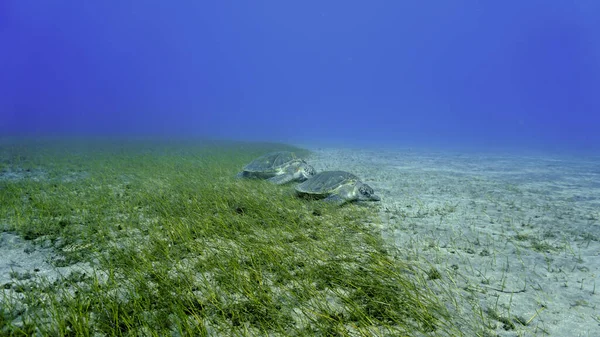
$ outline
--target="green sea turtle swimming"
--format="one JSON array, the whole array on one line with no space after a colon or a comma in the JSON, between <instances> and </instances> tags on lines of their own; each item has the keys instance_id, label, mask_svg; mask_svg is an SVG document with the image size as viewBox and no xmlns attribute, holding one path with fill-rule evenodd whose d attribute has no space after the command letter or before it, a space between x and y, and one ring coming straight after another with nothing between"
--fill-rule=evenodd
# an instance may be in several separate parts
<instances>
[{"instance_id":1,"label":"green sea turtle swimming","mask_svg":"<svg viewBox=\"0 0 600 337\"><path fill-rule=\"evenodd\" d=\"M236 175L240 178L246 178L265 179L276 184L284 184L293 181L304 181L316 173L313 167L308 164L302 159L297 157L293 152L287 151L279 151L266 154L254 160L243 168L241 172Z\"/></svg>"},{"instance_id":2,"label":"green sea turtle swimming","mask_svg":"<svg viewBox=\"0 0 600 337\"><path fill-rule=\"evenodd\" d=\"M373 189L368 185L362 182L358 177L351 173L343 171L325 171L316 174L300 184L296 186L296 192L301 196L313 197L319 199L324 198L325 201L332 202L339 205L356 200L364 200L379 201L380 197L375 195Z\"/></svg>"}]
</instances>

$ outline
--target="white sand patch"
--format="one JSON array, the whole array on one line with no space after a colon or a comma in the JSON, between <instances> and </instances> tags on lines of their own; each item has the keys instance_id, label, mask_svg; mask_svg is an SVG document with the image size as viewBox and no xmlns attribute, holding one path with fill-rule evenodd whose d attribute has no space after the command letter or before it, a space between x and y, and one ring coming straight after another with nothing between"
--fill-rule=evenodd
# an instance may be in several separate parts
<instances>
[{"instance_id":1,"label":"white sand patch","mask_svg":"<svg viewBox=\"0 0 600 337\"><path fill-rule=\"evenodd\" d=\"M493 327L498 336L600 336L600 162L600 158L524 156L502 154L450 153L429 151L333 149L312 149L314 154L309 160L317 170L346 170L356 174L373 187L380 196L381 231L384 238L399 248L406 259L417 259L438 269L444 277L453 279L456 285L452 291L480 304L488 317L498 315ZM501 318L509 318L508 324Z\"/></svg>"},{"instance_id":2,"label":"white sand patch","mask_svg":"<svg viewBox=\"0 0 600 337\"><path fill-rule=\"evenodd\" d=\"M88 263L76 263L59 267L55 265L57 261L61 262L65 260L57 252L50 241L43 238L36 239L35 243L30 240L26 240L15 234L10 232L0 232L0 307L6 298L7 299L24 296L21 289L41 283L44 284L49 284L68 277L74 272L85 273L91 273L92 269Z\"/></svg>"}]
</instances>

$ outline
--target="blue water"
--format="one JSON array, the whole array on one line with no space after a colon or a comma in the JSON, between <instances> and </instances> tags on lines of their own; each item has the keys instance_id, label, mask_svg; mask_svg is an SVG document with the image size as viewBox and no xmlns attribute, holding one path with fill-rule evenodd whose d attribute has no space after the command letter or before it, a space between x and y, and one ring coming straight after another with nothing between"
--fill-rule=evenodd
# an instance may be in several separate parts
<instances>
[{"instance_id":1,"label":"blue water","mask_svg":"<svg viewBox=\"0 0 600 337\"><path fill-rule=\"evenodd\" d=\"M0 135L27 134L193 136L308 143L412 145L533 148L595 151L600 145L600 0L420 1L194 1L118 0L96 1L41 1L1 0L0 11Z\"/></svg>"}]
</instances>

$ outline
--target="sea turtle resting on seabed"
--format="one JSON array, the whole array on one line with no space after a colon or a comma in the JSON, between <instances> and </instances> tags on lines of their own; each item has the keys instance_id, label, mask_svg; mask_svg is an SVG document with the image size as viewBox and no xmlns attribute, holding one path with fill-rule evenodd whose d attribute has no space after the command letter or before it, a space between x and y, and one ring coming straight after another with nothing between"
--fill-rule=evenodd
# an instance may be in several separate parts
<instances>
[{"instance_id":1,"label":"sea turtle resting on seabed","mask_svg":"<svg viewBox=\"0 0 600 337\"><path fill-rule=\"evenodd\" d=\"M373 189L368 185L364 183L355 175L344 171L325 171L316 174L304 182L296 186L296 192L301 196L305 196L317 198L324 198L325 201L332 202L337 205L341 205L347 202L358 200L364 200L379 201L380 197L374 194Z\"/></svg>"},{"instance_id":2,"label":"sea turtle resting on seabed","mask_svg":"<svg viewBox=\"0 0 600 337\"><path fill-rule=\"evenodd\" d=\"M237 174L237 178L248 178L265 179L276 184L284 184L293 181L304 181L316 173L315 169L302 159L297 157L293 152L285 151L279 151L266 154L254 160L243 168L242 172Z\"/></svg>"}]
</instances>

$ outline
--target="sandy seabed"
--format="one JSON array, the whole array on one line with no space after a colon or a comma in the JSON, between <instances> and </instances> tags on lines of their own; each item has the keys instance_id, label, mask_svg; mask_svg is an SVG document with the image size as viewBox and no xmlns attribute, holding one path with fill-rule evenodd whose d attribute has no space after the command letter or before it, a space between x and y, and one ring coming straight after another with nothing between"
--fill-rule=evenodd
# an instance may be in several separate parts
<instances>
[{"instance_id":1,"label":"sandy seabed","mask_svg":"<svg viewBox=\"0 0 600 337\"><path fill-rule=\"evenodd\" d=\"M315 147L309 161L318 170L345 170L356 174L373 187L382 199L378 204L381 217L373 223L390 244L396 246L401 257L439 271L447 291L461 299L449 307L459 307L457 315L467 315L476 321L481 313L493 323L491 327L499 336L600 336L600 183L600 157L591 157L465 153L441 151L322 148ZM14 274L36 273L53 279L69 273L73 267L60 270L48 264L55 254L51 248L30 243L10 233L0 233L0 284L10 281Z\"/></svg>"},{"instance_id":2,"label":"sandy seabed","mask_svg":"<svg viewBox=\"0 0 600 337\"><path fill-rule=\"evenodd\" d=\"M583 157L447 152L404 150L314 148L310 161L317 170L344 170L352 172L374 188L381 197L379 227L384 238L406 258L437 269L452 289L448 290L464 299L464 315L478 315L469 306L476 302L487 317L497 316L494 329L499 336L600 336L600 157Z\"/></svg>"}]
</instances>

